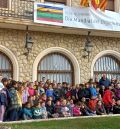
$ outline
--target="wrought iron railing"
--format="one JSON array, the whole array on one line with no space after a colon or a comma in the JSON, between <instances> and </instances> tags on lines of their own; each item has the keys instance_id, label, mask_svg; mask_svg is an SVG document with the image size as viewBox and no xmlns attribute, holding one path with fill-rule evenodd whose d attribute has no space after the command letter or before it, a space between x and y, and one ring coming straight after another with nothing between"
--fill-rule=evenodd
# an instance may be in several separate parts
<instances>
[{"instance_id":1,"label":"wrought iron railing","mask_svg":"<svg viewBox=\"0 0 120 129\"><path fill-rule=\"evenodd\" d=\"M33 16L34 12L33 10L34 6L34 1L38 1L36 0L0 0L0 16L9 17L15 18L26 19L33 20Z\"/></svg>"}]
</instances>

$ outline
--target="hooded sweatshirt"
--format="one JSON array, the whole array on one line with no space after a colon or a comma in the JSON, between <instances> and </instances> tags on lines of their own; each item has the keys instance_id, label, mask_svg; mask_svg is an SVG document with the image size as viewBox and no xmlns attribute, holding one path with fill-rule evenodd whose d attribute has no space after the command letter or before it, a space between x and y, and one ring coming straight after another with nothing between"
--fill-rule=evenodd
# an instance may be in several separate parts
<instances>
[{"instance_id":1,"label":"hooded sweatshirt","mask_svg":"<svg viewBox=\"0 0 120 129\"><path fill-rule=\"evenodd\" d=\"M112 93L108 88L104 93L103 97L103 101L106 106L112 105Z\"/></svg>"}]
</instances>

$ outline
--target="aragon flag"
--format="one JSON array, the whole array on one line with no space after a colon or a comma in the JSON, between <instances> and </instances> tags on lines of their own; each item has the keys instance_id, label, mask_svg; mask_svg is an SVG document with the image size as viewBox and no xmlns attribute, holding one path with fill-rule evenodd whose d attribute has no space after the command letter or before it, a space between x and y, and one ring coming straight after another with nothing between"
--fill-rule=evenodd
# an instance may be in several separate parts
<instances>
[{"instance_id":1,"label":"aragon flag","mask_svg":"<svg viewBox=\"0 0 120 129\"><path fill-rule=\"evenodd\" d=\"M99 7L100 1L101 0L91 0L91 4L95 10Z\"/></svg>"},{"instance_id":2,"label":"aragon flag","mask_svg":"<svg viewBox=\"0 0 120 129\"><path fill-rule=\"evenodd\" d=\"M106 0L101 0L100 5L99 3L99 8L103 11L105 11L107 4L108 1Z\"/></svg>"},{"instance_id":3,"label":"aragon flag","mask_svg":"<svg viewBox=\"0 0 120 129\"><path fill-rule=\"evenodd\" d=\"M84 7L89 7L89 0L81 0L80 5Z\"/></svg>"}]
</instances>

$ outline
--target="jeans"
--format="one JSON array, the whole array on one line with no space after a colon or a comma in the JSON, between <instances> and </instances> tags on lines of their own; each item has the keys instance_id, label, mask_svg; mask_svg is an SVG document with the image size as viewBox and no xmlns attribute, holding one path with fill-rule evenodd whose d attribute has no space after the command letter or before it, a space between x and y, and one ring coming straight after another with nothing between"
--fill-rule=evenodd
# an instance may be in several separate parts
<instances>
[{"instance_id":1,"label":"jeans","mask_svg":"<svg viewBox=\"0 0 120 129\"><path fill-rule=\"evenodd\" d=\"M0 121L3 121L6 108L4 105L0 105Z\"/></svg>"},{"instance_id":2,"label":"jeans","mask_svg":"<svg viewBox=\"0 0 120 129\"><path fill-rule=\"evenodd\" d=\"M17 121L19 118L19 112L20 108L14 108L10 110L9 115L9 120L12 121Z\"/></svg>"},{"instance_id":3,"label":"jeans","mask_svg":"<svg viewBox=\"0 0 120 129\"><path fill-rule=\"evenodd\" d=\"M112 106L105 106L106 113L109 114L111 112L112 108Z\"/></svg>"},{"instance_id":4,"label":"jeans","mask_svg":"<svg viewBox=\"0 0 120 129\"><path fill-rule=\"evenodd\" d=\"M28 120L33 119L31 117L25 114L23 114L23 120Z\"/></svg>"}]
</instances>

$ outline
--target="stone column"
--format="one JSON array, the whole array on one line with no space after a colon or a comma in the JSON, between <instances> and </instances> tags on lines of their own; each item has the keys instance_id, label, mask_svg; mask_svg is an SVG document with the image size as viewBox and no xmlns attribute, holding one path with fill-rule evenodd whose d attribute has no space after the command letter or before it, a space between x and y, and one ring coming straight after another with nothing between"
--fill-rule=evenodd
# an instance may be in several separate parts
<instances>
[{"instance_id":1,"label":"stone column","mask_svg":"<svg viewBox=\"0 0 120 129\"><path fill-rule=\"evenodd\" d=\"M71 0L67 0L67 6L72 6L72 1Z\"/></svg>"},{"instance_id":2,"label":"stone column","mask_svg":"<svg viewBox=\"0 0 120 129\"><path fill-rule=\"evenodd\" d=\"M116 0L114 1L115 3L114 4L115 12L118 12L119 14L120 10L120 0Z\"/></svg>"},{"instance_id":3,"label":"stone column","mask_svg":"<svg viewBox=\"0 0 120 129\"><path fill-rule=\"evenodd\" d=\"M42 3L44 3L44 0L39 1Z\"/></svg>"}]
</instances>

